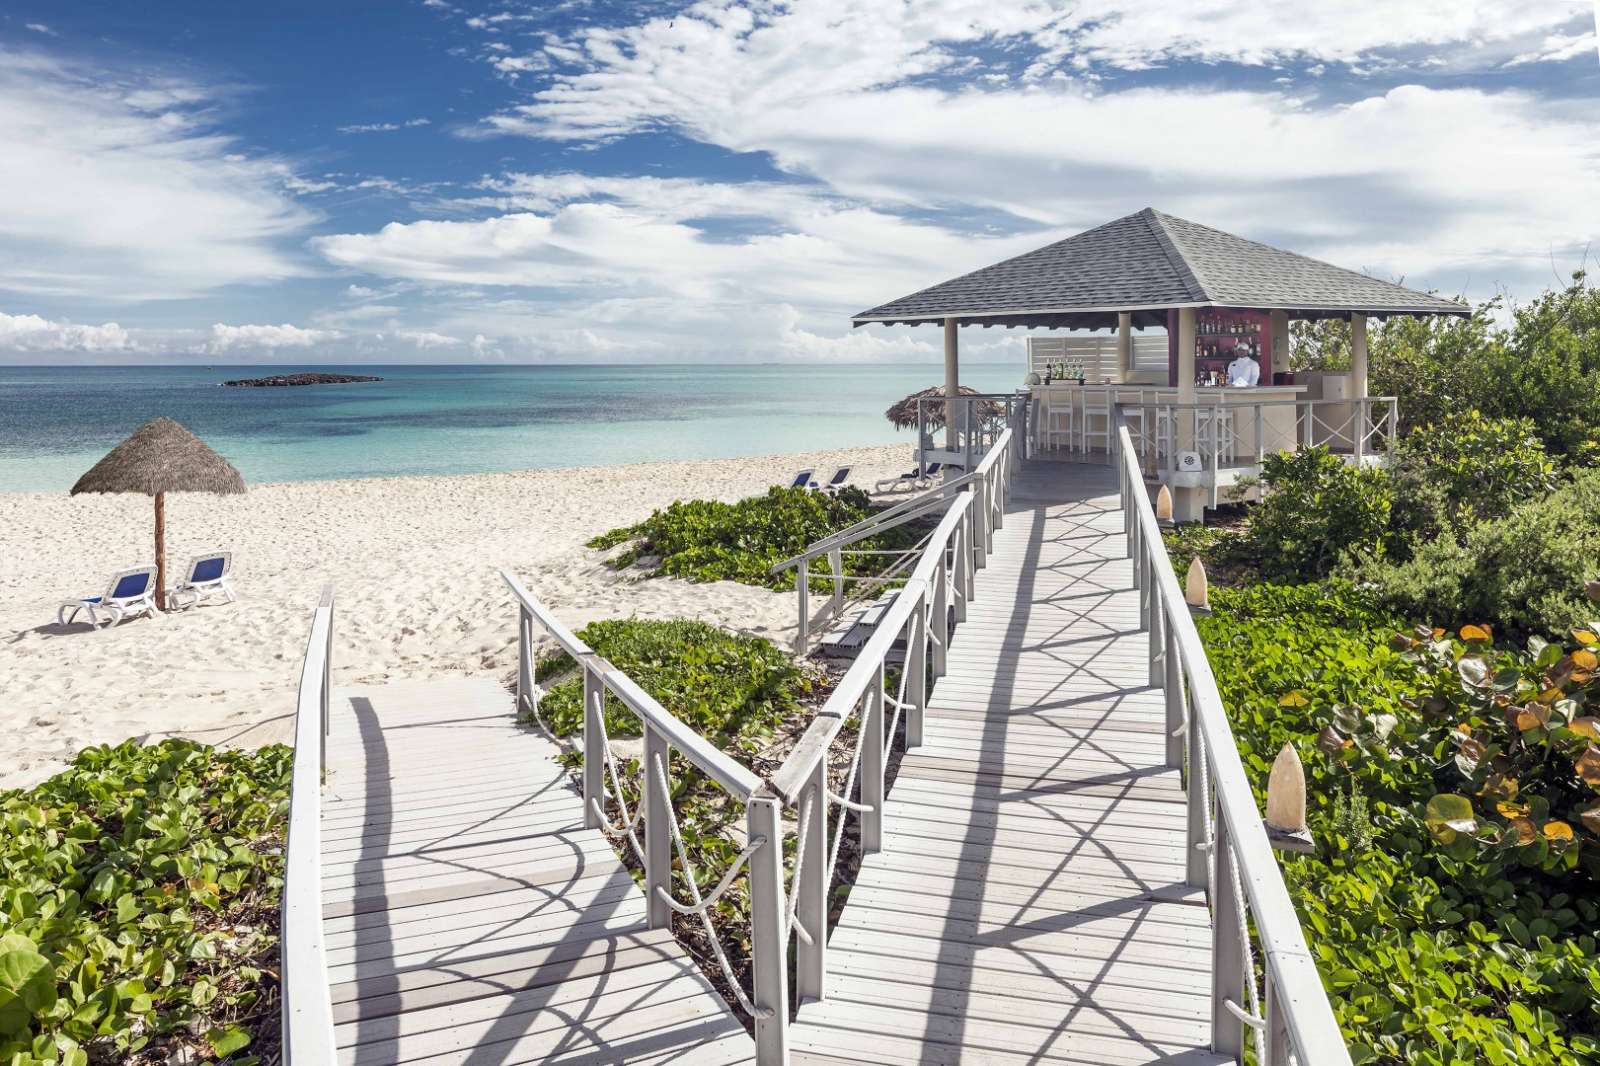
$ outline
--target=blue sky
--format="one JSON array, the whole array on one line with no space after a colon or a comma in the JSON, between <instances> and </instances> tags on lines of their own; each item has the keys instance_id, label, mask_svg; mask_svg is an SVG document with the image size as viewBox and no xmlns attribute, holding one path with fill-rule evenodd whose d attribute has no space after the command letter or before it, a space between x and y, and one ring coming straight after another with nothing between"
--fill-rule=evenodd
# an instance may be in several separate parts
<instances>
[{"instance_id":1,"label":"blue sky","mask_svg":"<svg viewBox=\"0 0 1600 1066\"><path fill-rule=\"evenodd\" d=\"M1579 266L1600 236L1600 65L1593 0L1266 1L832 0L786 4L457 3L453 0L261 5L10 2L0 19L0 361L620 361L933 358L938 340L931 330L848 328L850 312L1147 206L1446 294L1531 296ZM973 356L1005 357L1021 340L993 332L965 341Z\"/></svg>"}]
</instances>

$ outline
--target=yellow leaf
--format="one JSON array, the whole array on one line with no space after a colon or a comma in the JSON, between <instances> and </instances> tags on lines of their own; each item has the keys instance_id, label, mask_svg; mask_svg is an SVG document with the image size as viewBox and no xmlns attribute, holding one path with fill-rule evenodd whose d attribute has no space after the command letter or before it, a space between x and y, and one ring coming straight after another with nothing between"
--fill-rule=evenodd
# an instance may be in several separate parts
<instances>
[{"instance_id":1,"label":"yellow leaf","mask_svg":"<svg viewBox=\"0 0 1600 1066\"><path fill-rule=\"evenodd\" d=\"M1561 698L1564 694L1562 689L1557 686L1553 686L1540 693L1538 700L1543 703L1552 703Z\"/></svg>"},{"instance_id":2,"label":"yellow leaf","mask_svg":"<svg viewBox=\"0 0 1600 1066\"><path fill-rule=\"evenodd\" d=\"M1574 629L1571 634L1578 643L1586 645L1593 645L1600 642L1600 636L1591 631L1582 629Z\"/></svg>"},{"instance_id":3,"label":"yellow leaf","mask_svg":"<svg viewBox=\"0 0 1600 1066\"><path fill-rule=\"evenodd\" d=\"M1575 765L1575 769L1579 777L1587 784L1593 787L1600 787L1600 750L1592 746L1587 748L1577 761Z\"/></svg>"},{"instance_id":4,"label":"yellow leaf","mask_svg":"<svg viewBox=\"0 0 1600 1066\"><path fill-rule=\"evenodd\" d=\"M1600 667L1600 657L1593 651L1586 649L1581 649L1573 652L1571 657L1574 665L1580 669L1592 672Z\"/></svg>"},{"instance_id":5,"label":"yellow leaf","mask_svg":"<svg viewBox=\"0 0 1600 1066\"><path fill-rule=\"evenodd\" d=\"M1442 637L1445 633L1444 629L1435 627L1432 631L1433 638L1436 640Z\"/></svg>"},{"instance_id":6,"label":"yellow leaf","mask_svg":"<svg viewBox=\"0 0 1600 1066\"><path fill-rule=\"evenodd\" d=\"M1572 720L1567 727L1575 732L1593 739L1600 739L1600 718L1589 716L1583 716Z\"/></svg>"},{"instance_id":7,"label":"yellow leaf","mask_svg":"<svg viewBox=\"0 0 1600 1066\"><path fill-rule=\"evenodd\" d=\"M1286 707L1302 707L1308 705L1309 702L1305 695L1299 690L1293 690L1280 698L1279 705Z\"/></svg>"},{"instance_id":8,"label":"yellow leaf","mask_svg":"<svg viewBox=\"0 0 1600 1066\"><path fill-rule=\"evenodd\" d=\"M1471 624L1461 626L1459 633L1463 641L1481 641L1486 642L1492 639L1490 631L1487 627Z\"/></svg>"},{"instance_id":9,"label":"yellow leaf","mask_svg":"<svg viewBox=\"0 0 1600 1066\"><path fill-rule=\"evenodd\" d=\"M1496 804L1496 809L1503 817L1514 818L1528 814L1529 807L1524 804L1519 804L1509 801L1502 800Z\"/></svg>"},{"instance_id":10,"label":"yellow leaf","mask_svg":"<svg viewBox=\"0 0 1600 1066\"><path fill-rule=\"evenodd\" d=\"M1514 817L1509 824L1510 829L1517 834L1517 844L1528 844L1535 839L1537 832L1532 822L1527 817Z\"/></svg>"},{"instance_id":11,"label":"yellow leaf","mask_svg":"<svg viewBox=\"0 0 1600 1066\"><path fill-rule=\"evenodd\" d=\"M1543 826L1544 836L1553 841L1563 841L1573 839L1574 834L1570 825L1563 821L1553 820Z\"/></svg>"}]
</instances>

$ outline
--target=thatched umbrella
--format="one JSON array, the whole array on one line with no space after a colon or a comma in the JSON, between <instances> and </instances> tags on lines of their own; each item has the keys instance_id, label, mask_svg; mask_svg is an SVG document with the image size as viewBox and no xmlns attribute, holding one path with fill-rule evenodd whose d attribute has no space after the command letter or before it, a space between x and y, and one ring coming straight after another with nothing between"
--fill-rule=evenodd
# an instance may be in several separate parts
<instances>
[{"instance_id":1,"label":"thatched umbrella","mask_svg":"<svg viewBox=\"0 0 1600 1066\"><path fill-rule=\"evenodd\" d=\"M897 429L912 428L917 425L918 399L927 400L945 397L946 393L944 386L934 386L912 394L892 405L886 412L886 416ZM922 406L924 418L933 428L942 427L946 420L946 404L925 402ZM997 401L985 400L975 405L977 417L984 420L1002 417L1005 411ZM957 394L965 396L977 396L982 394L970 387L960 386Z\"/></svg>"},{"instance_id":2,"label":"thatched umbrella","mask_svg":"<svg viewBox=\"0 0 1600 1066\"><path fill-rule=\"evenodd\" d=\"M155 497L156 602L159 609L166 610L165 528L164 495L169 492L243 493L246 489L240 472L198 438L171 418L158 417L139 427L78 480L71 490L72 495L88 492L141 493Z\"/></svg>"}]
</instances>

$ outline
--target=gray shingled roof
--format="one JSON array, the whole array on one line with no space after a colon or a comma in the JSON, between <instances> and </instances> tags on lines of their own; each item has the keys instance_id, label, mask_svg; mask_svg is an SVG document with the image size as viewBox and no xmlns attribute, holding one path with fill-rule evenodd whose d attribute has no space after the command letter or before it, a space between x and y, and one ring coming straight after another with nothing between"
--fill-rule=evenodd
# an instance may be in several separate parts
<instances>
[{"instance_id":1,"label":"gray shingled roof","mask_svg":"<svg viewBox=\"0 0 1600 1066\"><path fill-rule=\"evenodd\" d=\"M1114 325L1117 312L1133 312L1135 326L1164 325L1166 308L1210 306L1287 310L1295 318L1339 317L1355 312L1377 316L1397 315L1470 314L1465 306L1147 208L1077 235L906 296L853 316L853 323L929 323L955 317L969 324L1096 328Z\"/></svg>"}]
</instances>

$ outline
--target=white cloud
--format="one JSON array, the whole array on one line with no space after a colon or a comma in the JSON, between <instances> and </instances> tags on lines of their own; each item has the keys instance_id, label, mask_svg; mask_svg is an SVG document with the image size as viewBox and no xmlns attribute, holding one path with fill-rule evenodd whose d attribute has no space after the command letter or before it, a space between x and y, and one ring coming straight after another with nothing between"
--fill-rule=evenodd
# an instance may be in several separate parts
<instances>
[{"instance_id":1,"label":"white cloud","mask_svg":"<svg viewBox=\"0 0 1600 1066\"><path fill-rule=\"evenodd\" d=\"M431 124L431 119L424 117L419 117L399 122L382 122L376 123L344 125L336 127L339 132L346 133L360 133L389 132L426 126Z\"/></svg>"},{"instance_id":2,"label":"white cloud","mask_svg":"<svg viewBox=\"0 0 1600 1066\"><path fill-rule=\"evenodd\" d=\"M283 163L242 157L229 139L207 128L208 114L192 104L204 96L192 86L110 83L102 70L92 78L42 55L0 51L0 204L0 289L118 301L191 296L234 283L271 281L300 274L306 268L283 250L283 243L310 222L312 216L283 193Z\"/></svg>"},{"instance_id":3,"label":"white cloud","mask_svg":"<svg viewBox=\"0 0 1600 1066\"><path fill-rule=\"evenodd\" d=\"M113 321L97 325L85 325L48 320L36 314L12 315L0 311L0 350L29 351L70 351L105 352L129 349L135 347L127 331Z\"/></svg>"},{"instance_id":4,"label":"white cloud","mask_svg":"<svg viewBox=\"0 0 1600 1066\"><path fill-rule=\"evenodd\" d=\"M25 23L25 28L30 31L41 34L52 36L58 35L52 28L45 24L36 22Z\"/></svg>"},{"instance_id":5,"label":"white cloud","mask_svg":"<svg viewBox=\"0 0 1600 1066\"><path fill-rule=\"evenodd\" d=\"M211 326L211 337L206 347L212 353L254 349L273 351L282 348L306 348L339 340L343 335L337 331L298 327L292 324L270 325L230 325L218 323Z\"/></svg>"},{"instance_id":6,"label":"white cloud","mask_svg":"<svg viewBox=\"0 0 1600 1066\"><path fill-rule=\"evenodd\" d=\"M402 328L393 330L388 336L398 341L411 344L420 350L461 347L465 342L458 338L427 330Z\"/></svg>"}]
</instances>

